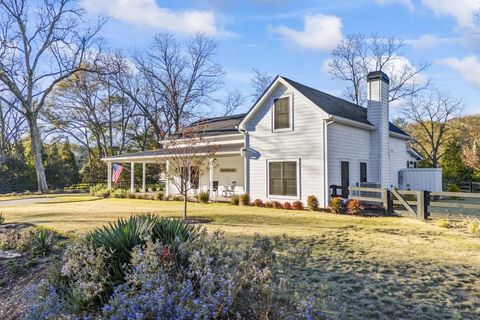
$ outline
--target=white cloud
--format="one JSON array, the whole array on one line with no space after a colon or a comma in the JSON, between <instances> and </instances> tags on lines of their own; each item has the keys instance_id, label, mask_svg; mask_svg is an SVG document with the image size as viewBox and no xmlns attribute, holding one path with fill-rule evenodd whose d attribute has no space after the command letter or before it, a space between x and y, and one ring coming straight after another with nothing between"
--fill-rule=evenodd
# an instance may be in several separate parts
<instances>
[{"instance_id":1,"label":"white cloud","mask_svg":"<svg viewBox=\"0 0 480 320\"><path fill-rule=\"evenodd\" d=\"M391 4L396 3L394 4L399 4L404 5L410 12L414 11L415 7L412 1L413 0L376 0L377 3L381 5Z\"/></svg>"},{"instance_id":2,"label":"white cloud","mask_svg":"<svg viewBox=\"0 0 480 320\"><path fill-rule=\"evenodd\" d=\"M283 25L276 27L273 31L279 34L286 40L290 41L303 48L319 50L332 50L342 38L342 23L339 17L318 14L320 15L309 15L304 17L304 31L298 31Z\"/></svg>"},{"instance_id":3,"label":"white cloud","mask_svg":"<svg viewBox=\"0 0 480 320\"><path fill-rule=\"evenodd\" d=\"M82 6L89 12L106 14L122 21L141 26L161 29L173 32L186 33L203 32L211 36L223 33L219 28L219 24L215 15L212 11L203 11L193 10L175 11L165 8L160 7L155 0L81 0Z\"/></svg>"},{"instance_id":4,"label":"white cloud","mask_svg":"<svg viewBox=\"0 0 480 320\"><path fill-rule=\"evenodd\" d=\"M462 59L456 58L457 57L452 57L441 60L441 64L445 65L453 69L463 77L466 81L475 86L480 87L480 62L476 56L472 55L473 56L468 56Z\"/></svg>"},{"instance_id":5,"label":"white cloud","mask_svg":"<svg viewBox=\"0 0 480 320\"><path fill-rule=\"evenodd\" d=\"M459 40L458 38L445 38L447 37L442 38L437 36L438 35L430 34L422 34L418 39L414 39L406 40L406 43L410 45L416 49L431 49L439 46L446 45L451 45L456 44L460 41Z\"/></svg>"},{"instance_id":6,"label":"white cloud","mask_svg":"<svg viewBox=\"0 0 480 320\"><path fill-rule=\"evenodd\" d=\"M440 16L451 16L456 19L457 23L459 27L465 27L470 28L474 27L475 18L475 14L480 12L480 0L422 0L423 5L429 8L436 14Z\"/></svg>"}]
</instances>

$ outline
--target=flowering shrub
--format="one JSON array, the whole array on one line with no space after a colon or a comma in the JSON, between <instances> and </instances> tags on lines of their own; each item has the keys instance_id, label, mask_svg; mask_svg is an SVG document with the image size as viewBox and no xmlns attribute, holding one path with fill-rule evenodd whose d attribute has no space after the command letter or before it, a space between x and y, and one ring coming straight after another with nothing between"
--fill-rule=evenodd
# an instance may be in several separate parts
<instances>
[{"instance_id":1,"label":"flowering shrub","mask_svg":"<svg viewBox=\"0 0 480 320\"><path fill-rule=\"evenodd\" d=\"M111 253L103 249L94 248L84 241L78 241L67 249L60 273L61 278L40 284L32 301L27 319L233 319L319 319L324 317L320 308L324 304L316 297L304 298L296 291L297 285L293 280L293 275L298 268L303 267L311 253L311 248L292 238L285 236L268 238L256 235L253 240L242 246L227 241L221 231L209 236L204 229L196 241L182 244L175 249L158 241L147 240L145 244L132 249L130 262L124 283L117 285L111 295L105 286L108 276L108 260Z\"/></svg>"},{"instance_id":2,"label":"flowering shrub","mask_svg":"<svg viewBox=\"0 0 480 320\"><path fill-rule=\"evenodd\" d=\"M304 210L304 207L302 202L300 201L296 201L292 203L292 208L295 210Z\"/></svg>"},{"instance_id":3,"label":"flowering shrub","mask_svg":"<svg viewBox=\"0 0 480 320\"><path fill-rule=\"evenodd\" d=\"M276 201L273 201L272 203L272 207L276 209L282 209L283 207L283 206L280 202Z\"/></svg>"},{"instance_id":4,"label":"flowering shrub","mask_svg":"<svg viewBox=\"0 0 480 320\"><path fill-rule=\"evenodd\" d=\"M283 209L290 210L292 209L292 204L291 206L290 202L285 202L283 205Z\"/></svg>"},{"instance_id":5,"label":"flowering shrub","mask_svg":"<svg viewBox=\"0 0 480 320\"><path fill-rule=\"evenodd\" d=\"M240 203L242 206L246 206L250 205L250 197L248 193L243 193L245 194L240 195L240 199L239 197Z\"/></svg>"},{"instance_id":6,"label":"flowering shrub","mask_svg":"<svg viewBox=\"0 0 480 320\"><path fill-rule=\"evenodd\" d=\"M330 200L330 206L333 212L337 214L340 214L344 212L344 204L341 198L339 197L335 197Z\"/></svg>"},{"instance_id":7,"label":"flowering shrub","mask_svg":"<svg viewBox=\"0 0 480 320\"><path fill-rule=\"evenodd\" d=\"M217 232L212 237L203 232L200 241L184 246L173 259L164 259L165 247L158 243L149 242L145 248L136 248L132 256L132 271L127 276L125 284L118 287L107 305L102 308L102 315L107 318L166 319L229 319L233 318L254 319L270 318L268 319L301 318L305 313L312 312L314 318L319 315L319 311L305 310L303 301L297 301L287 294L287 288L293 288L287 275L291 275L292 266L303 264L311 249L301 248L290 239L286 237L271 238L256 236L254 240L244 248L238 248L227 243L222 233ZM187 257L185 264L180 263L182 257Z\"/></svg>"},{"instance_id":8,"label":"flowering shrub","mask_svg":"<svg viewBox=\"0 0 480 320\"><path fill-rule=\"evenodd\" d=\"M350 199L347 203L347 213L351 215L355 215L359 214L364 207L362 202L360 200L354 199Z\"/></svg>"},{"instance_id":9,"label":"flowering shrub","mask_svg":"<svg viewBox=\"0 0 480 320\"><path fill-rule=\"evenodd\" d=\"M233 195L230 200L230 204L233 205L239 205L240 201L240 197L237 195Z\"/></svg>"},{"instance_id":10,"label":"flowering shrub","mask_svg":"<svg viewBox=\"0 0 480 320\"><path fill-rule=\"evenodd\" d=\"M260 199L255 199L253 203L254 206L259 207L264 207L264 204L262 200Z\"/></svg>"},{"instance_id":11,"label":"flowering shrub","mask_svg":"<svg viewBox=\"0 0 480 320\"><path fill-rule=\"evenodd\" d=\"M307 206L309 210L313 211L317 211L319 209L319 205L317 197L313 195L309 195L307 201Z\"/></svg>"}]
</instances>

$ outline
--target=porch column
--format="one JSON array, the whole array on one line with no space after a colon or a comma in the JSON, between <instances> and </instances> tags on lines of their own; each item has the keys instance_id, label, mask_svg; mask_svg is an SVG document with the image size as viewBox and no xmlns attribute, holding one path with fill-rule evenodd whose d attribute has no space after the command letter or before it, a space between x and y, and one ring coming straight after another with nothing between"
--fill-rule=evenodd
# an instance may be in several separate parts
<instances>
[{"instance_id":1,"label":"porch column","mask_svg":"<svg viewBox=\"0 0 480 320\"><path fill-rule=\"evenodd\" d=\"M170 193L169 186L169 177L168 179L169 173L169 167L170 163L169 160L166 160L166 171L165 176L166 180L165 185L165 196L168 197Z\"/></svg>"},{"instance_id":2,"label":"porch column","mask_svg":"<svg viewBox=\"0 0 480 320\"><path fill-rule=\"evenodd\" d=\"M131 162L131 183L130 190L133 194L135 192L134 179L134 162Z\"/></svg>"},{"instance_id":3,"label":"porch column","mask_svg":"<svg viewBox=\"0 0 480 320\"><path fill-rule=\"evenodd\" d=\"M111 190L112 188L112 164L111 162L107 162L107 186L108 190Z\"/></svg>"},{"instance_id":4,"label":"porch column","mask_svg":"<svg viewBox=\"0 0 480 320\"><path fill-rule=\"evenodd\" d=\"M146 163L142 163L142 192L145 193L146 191Z\"/></svg>"},{"instance_id":5,"label":"porch column","mask_svg":"<svg viewBox=\"0 0 480 320\"><path fill-rule=\"evenodd\" d=\"M210 158L209 161L209 195L211 199L214 196L213 191L213 178L214 180L213 173L213 163L214 159L212 158Z\"/></svg>"}]
</instances>

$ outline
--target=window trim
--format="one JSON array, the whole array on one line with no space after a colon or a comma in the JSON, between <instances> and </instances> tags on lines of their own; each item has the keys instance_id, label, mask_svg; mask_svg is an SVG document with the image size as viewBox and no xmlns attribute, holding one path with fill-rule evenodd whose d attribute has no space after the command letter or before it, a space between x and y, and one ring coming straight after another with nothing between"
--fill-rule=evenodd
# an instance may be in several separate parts
<instances>
[{"instance_id":1,"label":"window trim","mask_svg":"<svg viewBox=\"0 0 480 320\"><path fill-rule=\"evenodd\" d=\"M272 113L272 132L286 132L293 131L293 93L288 93L290 94L285 94L278 97L273 98ZM284 98L288 98L289 100L289 126L290 127L286 128L275 129L275 101Z\"/></svg>"},{"instance_id":2,"label":"window trim","mask_svg":"<svg viewBox=\"0 0 480 320\"><path fill-rule=\"evenodd\" d=\"M301 158L285 158L279 159L267 159L266 162L266 198L269 199L293 200L301 200L301 192L300 188L301 184L300 182L301 178ZM297 193L295 196L279 195L270 195L270 170L269 163L277 163L279 162L296 162L296 175Z\"/></svg>"}]
</instances>

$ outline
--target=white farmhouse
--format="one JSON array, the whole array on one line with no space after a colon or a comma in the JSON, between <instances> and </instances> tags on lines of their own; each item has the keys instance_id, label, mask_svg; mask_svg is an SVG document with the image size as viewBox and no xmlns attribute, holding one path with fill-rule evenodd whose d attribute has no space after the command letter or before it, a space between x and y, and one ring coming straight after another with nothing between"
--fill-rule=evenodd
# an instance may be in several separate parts
<instances>
[{"instance_id":1,"label":"white farmhouse","mask_svg":"<svg viewBox=\"0 0 480 320\"><path fill-rule=\"evenodd\" d=\"M309 195L316 195L321 206L326 207L333 192L347 196L348 187L365 183L374 184L383 188L399 187L399 171L415 166L416 159L407 147L410 136L389 121L389 105L388 101L389 79L383 72L373 72L368 75L368 106L365 108L280 76L276 78L264 93L246 114L207 119L192 124L190 128L201 127L204 138L218 146L215 157L217 165L203 176L190 178L195 192L204 190L210 192L212 197L225 197L246 192L250 194L251 199L274 200L283 202L299 200L305 202ZM148 162L169 161L169 149L163 149L116 156L103 159L109 164L109 187L111 187L111 163L143 163L143 169ZM170 194L179 193L170 182L165 191Z\"/></svg>"}]
</instances>

